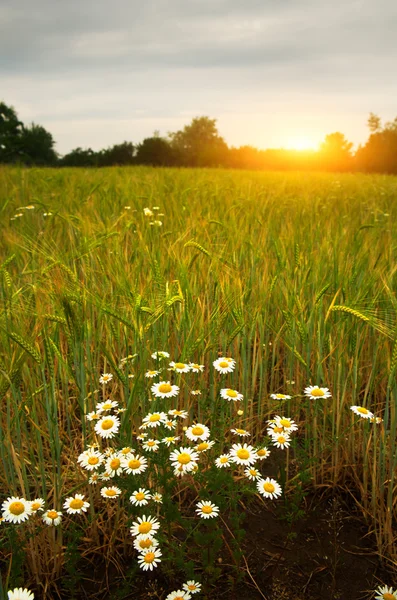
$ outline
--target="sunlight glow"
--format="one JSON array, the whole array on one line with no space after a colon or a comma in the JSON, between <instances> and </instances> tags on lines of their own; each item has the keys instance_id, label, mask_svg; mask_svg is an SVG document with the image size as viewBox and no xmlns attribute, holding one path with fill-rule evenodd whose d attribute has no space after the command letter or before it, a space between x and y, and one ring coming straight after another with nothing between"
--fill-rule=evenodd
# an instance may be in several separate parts
<instances>
[{"instance_id":1,"label":"sunlight glow","mask_svg":"<svg viewBox=\"0 0 397 600\"><path fill-rule=\"evenodd\" d=\"M317 150L319 144L308 137L298 137L287 140L286 146L288 149L304 151L305 150Z\"/></svg>"}]
</instances>

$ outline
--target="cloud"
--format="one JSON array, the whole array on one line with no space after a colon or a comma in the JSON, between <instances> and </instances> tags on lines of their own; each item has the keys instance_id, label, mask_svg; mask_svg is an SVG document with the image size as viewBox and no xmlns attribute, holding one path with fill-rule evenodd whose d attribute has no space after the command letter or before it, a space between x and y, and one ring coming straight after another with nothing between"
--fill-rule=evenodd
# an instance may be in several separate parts
<instances>
[{"instance_id":1,"label":"cloud","mask_svg":"<svg viewBox=\"0 0 397 600\"><path fill-rule=\"evenodd\" d=\"M62 152L74 145L90 145L93 139L103 147L113 139L108 124L113 121L117 132L128 122L144 135L149 135L163 123L176 123L188 115L209 114L227 122L227 115L233 115L235 128L244 143L242 123L252 123L245 115L254 114L268 120L270 131L274 125L274 111L290 123L304 113L323 114L324 134L329 131L330 115L358 115L362 122L361 139L365 136L365 116L371 109L389 118L393 117L392 97L397 91L392 75L397 59L395 32L397 28L397 5L394 0L336 0L332 3L304 0L153 0L145 3L134 0L95 1L14 0L0 7L0 68L4 101L14 104L21 118L35 120L52 129ZM255 126L245 137L255 139ZM358 140L356 129L352 134Z\"/></svg>"}]
</instances>

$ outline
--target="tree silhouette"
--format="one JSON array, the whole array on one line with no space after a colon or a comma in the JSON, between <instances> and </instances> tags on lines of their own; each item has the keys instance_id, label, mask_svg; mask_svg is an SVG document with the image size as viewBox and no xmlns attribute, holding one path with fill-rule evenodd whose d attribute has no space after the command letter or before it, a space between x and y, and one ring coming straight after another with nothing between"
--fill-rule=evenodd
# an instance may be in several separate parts
<instances>
[{"instance_id":1,"label":"tree silhouette","mask_svg":"<svg viewBox=\"0 0 397 600\"><path fill-rule=\"evenodd\" d=\"M4 163L17 161L21 159L21 154L22 150L21 145L21 141L23 130L23 123L18 118L14 108L6 105L4 102L0 102L0 162Z\"/></svg>"},{"instance_id":2,"label":"tree silhouette","mask_svg":"<svg viewBox=\"0 0 397 600\"><path fill-rule=\"evenodd\" d=\"M166 140L157 135L149 138L145 138L137 147L136 162L139 164L144 164L154 166L171 166L176 163L176 158L175 153L170 143Z\"/></svg>"},{"instance_id":3,"label":"tree silhouette","mask_svg":"<svg viewBox=\"0 0 397 600\"><path fill-rule=\"evenodd\" d=\"M205 116L194 118L191 123L182 130L169 134L171 146L175 152L177 160L180 164L187 166L215 166L224 164L228 152L228 148L222 137L220 137L216 126L216 119L211 119Z\"/></svg>"},{"instance_id":4,"label":"tree silhouette","mask_svg":"<svg viewBox=\"0 0 397 600\"><path fill-rule=\"evenodd\" d=\"M26 164L47 165L54 165L57 161L57 155L54 149L54 140L51 133L48 132L44 127L32 123L30 127L23 127L21 138L21 158Z\"/></svg>"},{"instance_id":5,"label":"tree silhouette","mask_svg":"<svg viewBox=\"0 0 397 600\"><path fill-rule=\"evenodd\" d=\"M324 169L334 171L344 171L352 168L352 151L353 144L348 141L342 133L338 132L335 132L327 135L323 143L321 144L319 152L320 164Z\"/></svg>"}]
</instances>

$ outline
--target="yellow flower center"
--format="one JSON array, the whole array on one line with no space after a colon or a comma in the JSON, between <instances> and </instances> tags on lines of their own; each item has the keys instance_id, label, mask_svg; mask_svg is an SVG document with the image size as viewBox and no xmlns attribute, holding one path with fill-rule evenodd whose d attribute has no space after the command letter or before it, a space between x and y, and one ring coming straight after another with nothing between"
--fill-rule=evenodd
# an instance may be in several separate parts
<instances>
[{"instance_id":1,"label":"yellow flower center","mask_svg":"<svg viewBox=\"0 0 397 600\"><path fill-rule=\"evenodd\" d=\"M14 502L12 502L9 507L9 512L16 516L20 515L25 512L25 506L22 502L16 501Z\"/></svg>"},{"instance_id":2,"label":"yellow flower center","mask_svg":"<svg viewBox=\"0 0 397 600\"><path fill-rule=\"evenodd\" d=\"M267 455L267 451L264 449L260 449L257 451L257 455L260 456L265 456Z\"/></svg>"},{"instance_id":3,"label":"yellow flower center","mask_svg":"<svg viewBox=\"0 0 397 600\"><path fill-rule=\"evenodd\" d=\"M189 591L193 591L196 590L196 585L194 584L191 584L187 585L187 586L189 590Z\"/></svg>"},{"instance_id":4,"label":"yellow flower center","mask_svg":"<svg viewBox=\"0 0 397 600\"><path fill-rule=\"evenodd\" d=\"M229 362L227 361L222 361L219 363L219 367L224 368L228 368L229 366Z\"/></svg>"},{"instance_id":5,"label":"yellow flower center","mask_svg":"<svg viewBox=\"0 0 397 600\"><path fill-rule=\"evenodd\" d=\"M207 442L201 442L196 448L197 451L201 452L207 449L209 446Z\"/></svg>"},{"instance_id":6,"label":"yellow flower center","mask_svg":"<svg viewBox=\"0 0 397 600\"><path fill-rule=\"evenodd\" d=\"M105 491L106 496L113 497L117 495L117 492L113 489L108 489L110 490L106 490L106 493Z\"/></svg>"},{"instance_id":7,"label":"yellow flower center","mask_svg":"<svg viewBox=\"0 0 397 600\"><path fill-rule=\"evenodd\" d=\"M208 505L204 505L206 506L203 506L201 510L202 510L203 513L207 514L211 514L213 511L212 507Z\"/></svg>"},{"instance_id":8,"label":"yellow flower center","mask_svg":"<svg viewBox=\"0 0 397 600\"><path fill-rule=\"evenodd\" d=\"M128 467L131 469L137 469L141 466L141 462L140 461L136 459L133 459L128 462Z\"/></svg>"},{"instance_id":9,"label":"yellow flower center","mask_svg":"<svg viewBox=\"0 0 397 600\"><path fill-rule=\"evenodd\" d=\"M161 393L168 393L172 391L172 386L168 383L164 383L159 386L158 391Z\"/></svg>"},{"instance_id":10,"label":"yellow flower center","mask_svg":"<svg viewBox=\"0 0 397 600\"><path fill-rule=\"evenodd\" d=\"M235 398L239 395L238 394L235 390L229 389L226 392L226 394L228 397Z\"/></svg>"},{"instance_id":11,"label":"yellow flower center","mask_svg":"<svg viewBox=\"0 0 397 600\"><path fill-rule=\"evenodd\" d=\"M100 459L96 456L90 456L88 459L88 464L93 465L98 464L99 460Z\"/></svg>"},{"instance_id":12,"label":"yellow flower center","mask_svg":"<svg viewBox=\"0 0 397 600\"><path fill-rule=\"evenodd\" d=\"M156 375L157 372L152 370L149 370L148 373L148 375Z\"/></svg>"},{"instance_id":13,"label":"yellow flower center","mask_svg":"<svg viewBox=\"0 0 397 600\"><path fill-rule=\"evenodd\" d=\"M283 429L283 427L274 427L273 429L274 433L282 433Z\"/></svg>"},{"instance_id":14,"label":"yellow flower center","mask_svg":"<svg viewBox=\"0 0 397 600\"><path fill-rule=\"evenodd\" d=\"M135 494L135 496L136 500L141 501L145 499L145 494L143 492L139 492Z\"/></svg>"},{"instance_id":15,"label":"yellow flower center","mask_svg":"<svg viewBox=\"0 0 397 600\"><path fill-rule=\"evenodd\" d=\"M174 368L179 369L183 369L187 366L183 363L178 363L180 362L176 363L175 362Z\"/></svg>"},{"instance_id":16,"label":"yellow flower center","mask_svg":"<svg viewBox=\"0 0 397 600\"><path fill-rule=\"evenodd\" d=\"M112 404L109 402L106 403L105 402L102 408L104 410L110 410L112 408Z\"/></svg>"},{"instance_id":17,"label":"yellow flower center","mask_svg":"<svg viewBox=\"0 0 397 600\"><path fill-rule=\"evenodd\" d=\"M317 397L319 397L324 396L325 392L322 390L318 388L316 388L310 392L311 395Z\"/></svg>"},{"instance_id":18,"label":"yellow flower center","mask_svg":"<svg viewBox=\"0 0 397 600\"><path fill-rule=\"evenodd\" d=\"M229 462L229 458L227 457L222 457L220 460L221 464L225 464Z\"/></svg>"},{"instance_id":19,"label":"yellow flower center","mask_svg":"<svg viewBox=\"0 0 397 600\"><path fill-rule=\"evenodd\" d=\"M104 430L108 430L112 428L114 424L114 423L113 419L109 418L107 418L102 422L101 427Z\"/></svg>"},{"instance_id":20,"label":"yellow flower center","mask_svg":"<svg viewBox=\"0 0 397 600\"><path fill-rule=\"evenodd\" d=\"M161 419L161 415L157 413L153 414L152 414L149 419L150 422L157 422Z\"/></svg>"},{"instance_id":21,"label":"yellow flower center","mask_svg":"<svg viewBox=\"0 0 397 600\"><path fill-rule=\"evenodd\" d=\"M156 442L154 441L148 441L147 444L147 446L152 447L156 445Z\"/></svg>"},{"instance_id":22,"label":"yellow flower center","mask_svg":"<svg viewBox=\"0 0 397 600\"><path fill-rule=\"evenodd\" d=\"M283 436L279 436L277 439L277 440L280 444L284 444L286 442L286 438Z\"/></svg>"},{"instance_id":23,"label":"yellow flower center","mask_svg":"<svg viewBox=\"0 0 397 600\"><path fill-rule=\"evenodd\" d=\"M77 498L73 498L75 499L71 500L70 505L69 503L70 508L74 509L78 509L82 508L84 504L83 500Z\"/></svg>"},{"instance_id":24,"label":"yellow flower center","mask_svg":"<svg viewBox=\"0 0 397 600\"><path fill-rule=\"evenodd\" d=\"M145 554L144 559L146 563L152 563L155 559L155 554L153 552L149 552Z\"/></svg>"},{"instance_id":25,"label":"yellow flower center","mask_svg":"<svg viewBox=\"0 0 397 600\"><path fill-rule=\"evenodd\" d=\"M203 428L199 426L196 426L192 428L192 434L196 436L200 436L204 433L204 429Z\"/></svg>"},{"instance_id":26,"label":"yellow flower center","mask_svg":"<svg viewBox=\"0 0 397 600\"><path fill-rule=\"evenodd\" d=\"M132 449L130 447L126 447L122 449L121 452L124 455L126 455L130 453Z\"/></svg>"},{"instance_id":27,"label":"yellow flower center","mask_svg":"<svg viewBox=\"0 0 397 600\"><path fill-rule=\"evenodd\" d=\"M279 399L283 399L285 397L284 394L276 394L276 398Z\"/></svg>"},{"instance_id":28,"label":"yellow flower center","mask_svg":"<svg viewBox=\"0 0 397 600\"><path fill-rule=\"evenodd\" d=\"M193 364L192 367L194 369L200 370L200 365L196 364Z\"/></svg>"},{"instance_id":29,"label":"yellow flower center","mask_svg":"<svg viewBox=\"0 0 397 600\"><path fill-rule=\"evenodd\" d=\"M395 595L393 594L388 593L384 593L382 597L385 600L395 600Z\"/></svg>"},{"instance_id":30,"label":"yellow flower center","mask_svg":"<svg viewBox=\"0 0 397 600\"><path fill-rule=\"evenodd\" d=\"M119 458L115 458L110 461L110 466L112 470L116 470L120 468L120 466L121 462Z\"/></svg>"},{"instance_id":31,"label":"yellow flower center","mask_svg":"<svg viewBox=\"0 0 397 600\"><path fill-rule=\"evenodd\" d=\"M243 429L236 429L235 431L239 434L244 434L247 432Z\"/></svg>"},{"instance_id":32,"label":"yellow flower center","mask_svg":"<svg viewBox=\"0 0 397 600\"><path fill-rule=\"evenodd\" d=\"M145 540L141 540L139 541L139 545L142 549L146 549L151 547L152 545L152 541L149 539Z\"/></svg>"},{"instance_id":33,"label":"yellow flower center","mask_svg":"<svg viewBox=\"0 0 397 600\"><path fill-rule=\"evenodd\" d=\"M152 524L149 522L141 522L138 529L140 534L145 534L149 533L152 529Z\"/></svg>"},{"instance_id":34,"label":"yellow flower center","mask_svg":"<svg viewBox=\"0 0 397 600\"><path fill-rule=\"evenodd\" d=\"M291 422L287 419L282 419L281 418L280 423L284 428L288 428L291 427Z\"/></svg>"},{"instance_id":35,"label":"yellow flower center","mask_svg":"<svg viewBox=\"0 0 397 600\"><path fill-rule=\"evenodd\" d=\"M53 510L49 510L47 513L47 517L51 519L51 520L55 520L58 516L58 515L57 511Z\"/></svg>"},{"instance_id":36,"label":"yellow flower center","mask_svg":"<svg viewBox=\"0 0 397 600\"><path fill-rule=\"evenodd\" d=\"M187 464L192 460L191 456L187 453L182 453L178 455L178 462L182 464Z\"/></svg>"},{"instance_id":37,"label":"yellow flower center","mask_svg":"<svg viewBox=\"0 0 397 600\"><path fill-rule=\"evenodd\" d=\"M41 503L39 502L32 502L31 505L31 507L33 511L37 511L40 507L41 509Z\"/></svg>"},{"instance_id":38,"label":"yellow flower center","mask_svg":"<svg viewBox=\"0 0 397 600\"><path fill-rule=\"evenodd\" d=\"M362 414L368 414L369 411L366 408L362 407L358 407L357 410L359 412Z\"/></svg>"},{"instance_id":39,"label":"yellow flower center","mask_svg":"<svg viewBox=\"0 0 397 600\"><path fill-rule=\"evenodd\" d=\"M250 469L249 471L250 475L255 476L257 476L258 473L256 469Z\"/></svg>"},{"instance_id":40,"label":"yellow flower center","mask_svg":"<svg viewBox=\"0 0 397 600\"><path fill-rule=\"evenodd\" d=\"M273 493L275 491L275 487L272 483L266 482L263 487L266 492Z\"/></svg>"},{"instance_id":41,"label":"yellow flower center","mask_svg":"<svg viewBox=\"0 0 397 600\"><path fill-rule=\"evenodd\" d=\"M243 448L242 448L238 450L237 451L237 455L239 458L244 460L249 458L250 454L248 450Z\"/></svg>"}]
</instances>

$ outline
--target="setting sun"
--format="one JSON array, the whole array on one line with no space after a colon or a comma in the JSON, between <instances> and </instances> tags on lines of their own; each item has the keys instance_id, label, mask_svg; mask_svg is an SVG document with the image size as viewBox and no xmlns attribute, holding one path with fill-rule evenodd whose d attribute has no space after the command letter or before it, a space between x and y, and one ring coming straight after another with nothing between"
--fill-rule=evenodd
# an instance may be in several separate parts
<instances>
[{"instance_id":1,"label":"setting sun","mask_svg":"<svg viewBox=\"0 0 397 600\"><path fill-rule=\"evenodd\" d=\"M287 140L286 145L287 149L303 151L304 150L313 150L313 151L318 149L318 142L315 142L311 139L307 137L298 137Z\"/></svg>"}]
</instances>

